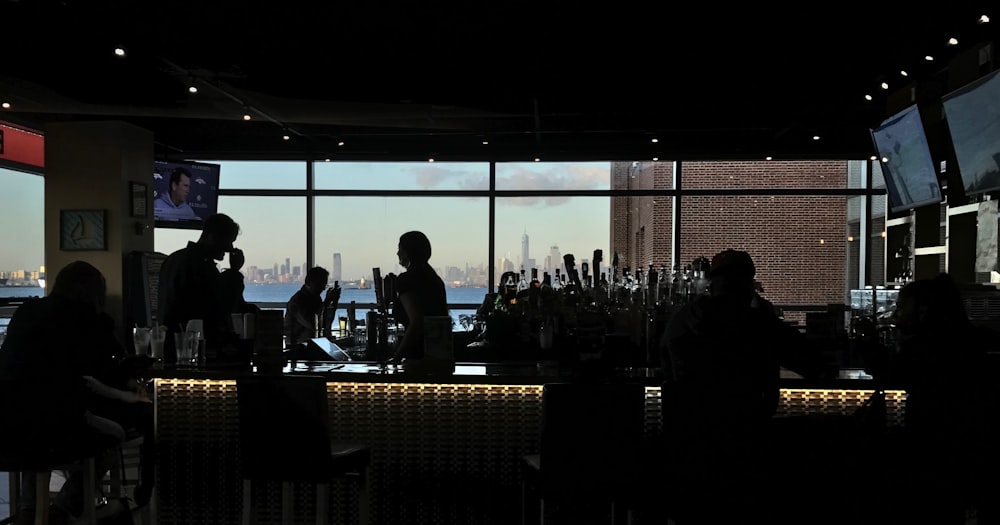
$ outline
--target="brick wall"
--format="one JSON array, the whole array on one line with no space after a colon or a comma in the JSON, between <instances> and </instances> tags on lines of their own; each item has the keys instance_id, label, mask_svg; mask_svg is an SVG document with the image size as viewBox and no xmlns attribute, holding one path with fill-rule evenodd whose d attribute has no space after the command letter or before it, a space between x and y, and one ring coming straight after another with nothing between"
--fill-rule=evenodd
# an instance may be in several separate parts
<instances>
[{"instance_id":1,"label":"brick wall","mask_svg":"<svg viewBox=\"0 0 1000 525\"><path fill-rule=\"evenodd\" d=\"M777 304L802 305L845 304L849 299L847 290L856 287L857 271L848 272L848 261L857 266L857 234L848 228L847 198L843 196L787 196L766 195L685 196L681 198L680 263L689 264L701 256L709 257L726 248L746 249L754 258L758 269L757 278L765 289L764 295ZM848 161L731 162L684 162L679 165L682 188L689 189L751 190L782 188L846 188L848 183ZM669 264L671 260L672 196L642 196L638 197L615 197L612 206L611 246L630 267ZM673 162L613 163L612 189L672 189ZM637 233L642 233L643 247L634 246ZM853 246L849 246L848 235L855 235Z\"/></svg>"}]
</instances>

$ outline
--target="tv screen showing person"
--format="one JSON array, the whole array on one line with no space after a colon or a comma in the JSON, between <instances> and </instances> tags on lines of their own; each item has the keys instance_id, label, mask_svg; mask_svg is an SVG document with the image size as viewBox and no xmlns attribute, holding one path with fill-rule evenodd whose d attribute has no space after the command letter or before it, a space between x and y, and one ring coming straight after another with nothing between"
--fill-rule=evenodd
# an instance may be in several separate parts
<instances>
[{"instance_id":1,"label":"tv screen showing person","mask_svg":"<svg viewBox=\"0 0 1000 525\"><path fill-rule=\"evenodd\" d=\"M220 165L194 162L173 162L157 161L154 166L153 182L154 198L154 219L159 227L200 228L204 219L217 212L219 171Z\"/></svg>"}]
</instances>

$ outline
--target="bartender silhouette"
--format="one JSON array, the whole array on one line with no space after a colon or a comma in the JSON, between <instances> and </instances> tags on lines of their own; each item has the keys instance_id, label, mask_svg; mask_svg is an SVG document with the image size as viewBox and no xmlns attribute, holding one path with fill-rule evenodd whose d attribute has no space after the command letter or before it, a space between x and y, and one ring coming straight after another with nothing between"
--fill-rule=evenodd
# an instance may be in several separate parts
<instances>
[{"instance_id":1,"label":"bartender silhouette","mask_svg":"<svg viewBox=\"0 0 1000 525\"><path fill-rule=\"evenodd\" d=\"M688 302L671 316L660 344L665 380L663 387L664 423L667 433L667 458L679 492L676 502L696 502L710 496L713 503L709 514L720 523L738 523L754 514L752 509L761 510L766 482L768 422L778 406L780 368L784 366L808 377L819 377L823 372L822 355L810 351L803 335L795 328L784 323L764 301L755 301L755 265L748 252L729 249L716 254L711 260L709 294ZM706 510L678 505L677 523L703 522Z\"/></svg>"},{"instance_id":2,"label":"bartender silhouette","mask_svg":"<svg viewBox=\"0 0 1000 525\"><path fill-rule=\"evenodd\" d=\"M426 235L419 231L410 231L400 235L397 254L400 265L407 269L396 278L396 289L398 296L393 309L393 314L405 328L404 334L394 351L391 361L398 362L403 359L421 359L424 353L424 316L449 316L445 286L442 280L428 262L431 256L431 245Z\"/></svg>"}]
</instances>

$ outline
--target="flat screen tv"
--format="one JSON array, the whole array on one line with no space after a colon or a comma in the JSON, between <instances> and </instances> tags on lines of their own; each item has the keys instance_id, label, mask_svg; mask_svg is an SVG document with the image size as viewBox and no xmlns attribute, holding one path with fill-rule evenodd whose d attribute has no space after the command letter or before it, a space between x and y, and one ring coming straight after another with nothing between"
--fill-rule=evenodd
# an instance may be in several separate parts
<instances>
[{"instance_id":1,"label":"flat screen tv","mask_svg":"<svg viewBox=\"0 0 1000 525\"><path fill-rule=\"evenodd\" d=\"M203 221L209 216L217 212L220 165L190 161L155 161L153 169L154 226L164 228L201 229Z\"/></svg>"},{"instance_id":2,"label":"flat screen tv","mask_svg":"<svg viewBox=\"0 0 1000 525\"><path fill-rule=\"evenodd\" d=\"M989 192L1000 189L1000 71L996 71L942 97L945 116L960 176L966 195Z\"/></svg>"},{"instance_id":3,"label":"flat screen tv","mask_svg":"<svg viewBox=\"0 0 1000 525\"><path fill-rule=\"evenodd\" d=\"M940 203L943 198L935 164L931 154L918 106L914 104L889 117L871 132L881 164L892 212L900 212L927 205Z\"/></svg>"}]
</instances>

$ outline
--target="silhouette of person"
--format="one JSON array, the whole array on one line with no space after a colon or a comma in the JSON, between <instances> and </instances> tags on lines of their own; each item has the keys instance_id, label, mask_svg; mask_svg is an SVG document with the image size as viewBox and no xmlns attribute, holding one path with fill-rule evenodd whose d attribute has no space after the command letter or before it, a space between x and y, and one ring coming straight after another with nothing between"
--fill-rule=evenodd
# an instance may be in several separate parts
<instances>
[{"instance_id":1,"label":"silhouette of person","mask_svg":"<svg viewBox=\"0 0 1000 525\"><path fill-rule=\"evenodd\" d=\"M232 328L231 313L257 312L259 308L246 302L243 297L244 281L240 270L245 262L244 253L233 245L240 231L239 225L229 216L220 213L209 216L205 221L198 242L188 242L186 246L170 254L164 261L160 269L158 318L168 331L164 344L165 358L169 359L175 356L174 339L173 334L184 331L189 320L202 319L206 345L210 350L219 352L234 351L237 337ZM230 267L220 272L217 261L222 260L228 252Z\"/></svg>"},{"instance_id":2,"label":"silhouette of person","mask_svg":"<svg viewBox=\"0 0 1000 525\"><path fill-rule=\"evenodd\" d=\"M288 347L307 342L317 334L317 328L322 327L324 336L329 336L333 319L341 293L340 284L327 288L329 273L324 267L314 266L307 271L302 287L293 295L286 304L286 311L284 319L284 330L286 346ZM322 294L325 288L326 292L325 298Z\"/></svg>"},{"instance_id":3,"label":"silhouette of person","mask_svg":"<svg viewBox=\"0 0 1000 525\"><path fill-rule=\"evenodd\" d=\"M158 196L154 203L154 212L156 220L176 221L201 220L187 201L191 186L192 177L189 171L182 167L177 167L170 174L168 191Z\"/></svg>"},{"instance_id":4,"label":"silhouette of person","mask_svg":"<svg viewBox=\"0 0 1000 525\"><path fill-rule=\"evenodd\" d=\"M890 379L906 391L904 423L896 444L889 445L899 453L894 478L904 492L897 513L903 523L965 523L967 508L985 503L984 498L995 498L995 494L984 495L984 488L996 470L985 472L984 464L996 465L996 453L991 453L986 445L987 349L995 345L996 332L972 324L967 315L958 285L948 274L942 273L936 277L916 280L904 286L899 292L893 317L896 337L896 352L890 360Z\"/></svg>"},{"instance_id":5,"label":"silhouette of person","mask_svg":"<svg viewBox=\"0 0 1000 525\"><path fill-rule=\"evenodd\" d=\"M115 335L114 320L103 311L106 298L106 280L97 268L83 261L75 261L60 269L49 296L29 300L17 309L9 324L7 336L0 350L0 378L15 382L17 397L15 410L26 409L35 424L21 424L7 411L16 433L23 433L24 448L43 447L69 436L81 445L81 449L109 449L125 440L127 428L136 428L143 433L145 441L140 452L141 469L142 505L148 501L153 482L154 423L152 405L142 389L136 386L134 374L140 367L126 356L126 350ZM83 484L96 480L85 480L83 469L76 464L53 502L51 510L53 523L83 513ZM35 510L34 472L22 475L22 492L16 523L31 523ZM111 458L101 456L96 461L98 480L107 472ZM45 414L44 420L39 423L38 414Z\"/></svg>"},{"instance_id":6,"label":"silhouette of person","mask_svg":"<svg viewBox=\"0 0 1000 525\"><path fill-rule=\"evenodd\" d=\"M400 235L397 254L400 265L407 269L396 278L395 284L397 296L393 306L393 315L405 328L403 336L397 343L391 361L398 362L403 359L421 359L424 353L424 317L449 315L445 286L442 280L428 262L431 255L431 244L426 235L419 231L410 231Z\"/></svg>"},{"instance_id":7,"label":"silhouette of person","mask_svg":"<svg viewBox=\"0 0 1000 525\"><path fill-rule=\"evenodd\" d=\"M677 502L701 501L710 496L715 502L710 509L678 507L675 518L679 523L712 521L737 523L763 508L768 476L770 419L776 412L780 395L779 380L782 366L809 378L821 377L826 372L823 356L806 343L805 336L777 316L772 305L758 296L755 290L755 266L748 252L729 249L716 254L711 260L709 272L709 293L686 303L670 317L659 345L665 378L662 393L666 433L666 456L678 493Z\"/></svg>"}]
</instances>

